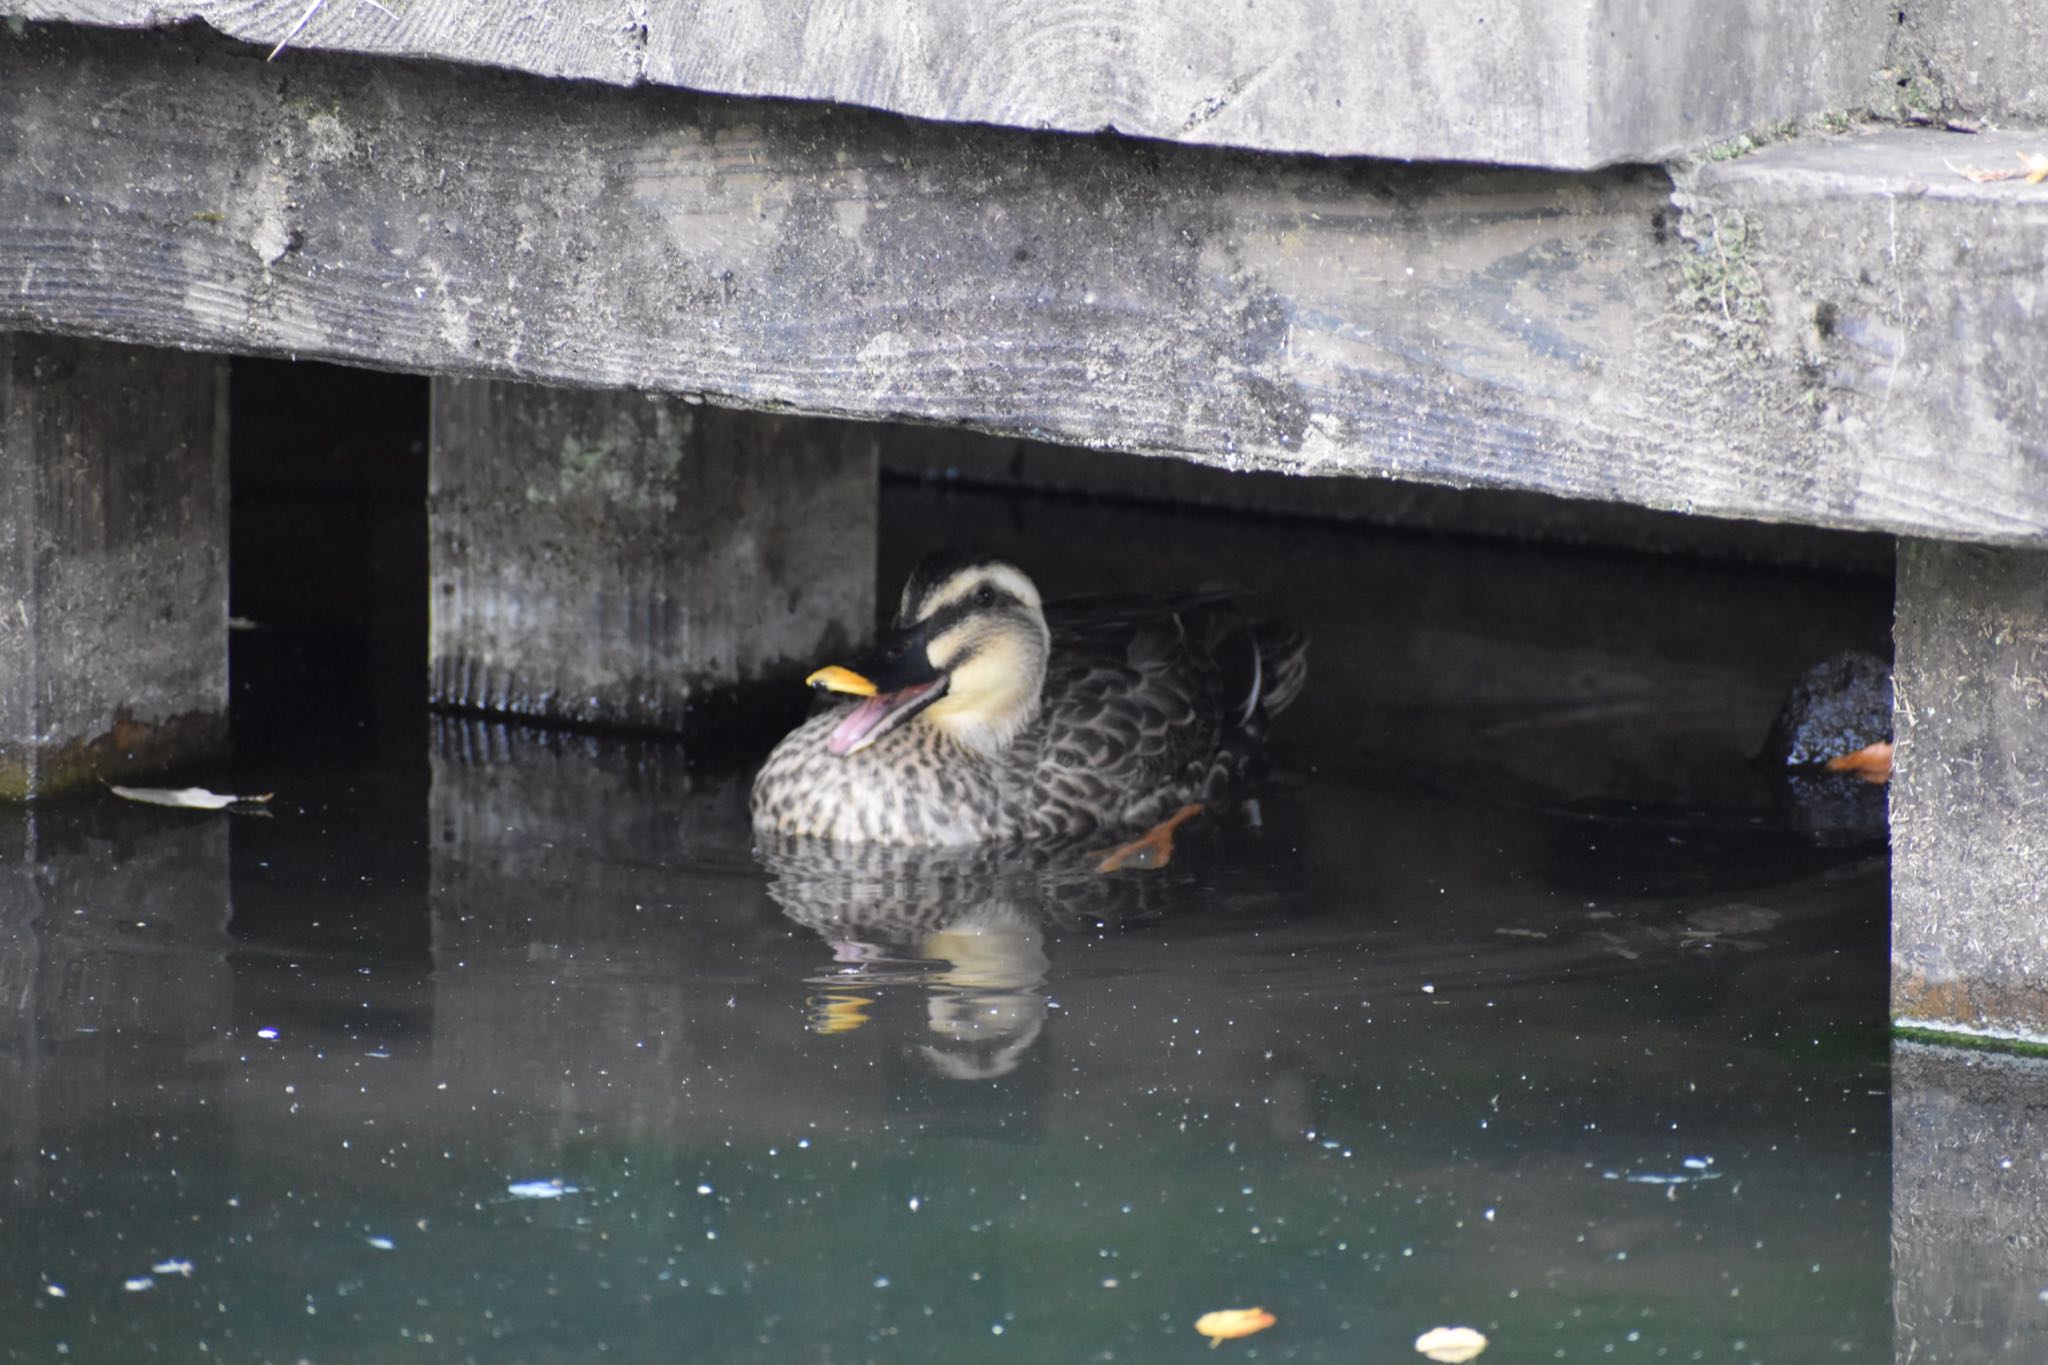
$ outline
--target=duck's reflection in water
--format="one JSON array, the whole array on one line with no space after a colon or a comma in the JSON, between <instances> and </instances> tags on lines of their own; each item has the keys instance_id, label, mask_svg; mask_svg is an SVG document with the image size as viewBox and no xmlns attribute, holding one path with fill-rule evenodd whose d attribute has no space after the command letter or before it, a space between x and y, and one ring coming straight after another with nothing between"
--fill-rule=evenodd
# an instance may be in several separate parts
<instances>
[{"instance_id":1,"label":"duck's reflection in water","mask_svg":"<svg viewBox=\"0 0 2048 1365\"><path fill-rule=\"evenodd\" d=\"M829 960L810 978L809 1027L824 1035L875 1027L903 1027L912 1035L904 1044L940 1077L968 1081L991 1080L1012 1072L1041 1036L1049 1013L1047 933L1117 927L1157 914L1164 884L1149 872L1098 872L1099 848L904 848L793 838L765 840L759 852L770 874L768 893L784 913L829 944ZM890 1001L921 993L922 1010L890 1009Z\"/></svg>"}]
</instances>

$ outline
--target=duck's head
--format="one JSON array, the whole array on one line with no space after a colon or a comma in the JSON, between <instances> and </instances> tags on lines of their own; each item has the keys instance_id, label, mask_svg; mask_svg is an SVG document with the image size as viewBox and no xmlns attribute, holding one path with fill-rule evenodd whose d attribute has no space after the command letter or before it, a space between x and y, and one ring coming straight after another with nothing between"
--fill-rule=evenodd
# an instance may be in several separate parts
<instances>
[{"instance_id":1,"label":"duck's head","mask_svg":"<svg viewBox=\"0 0 2048 1365\"><path fill-rule=\"evenodd\" d=\"M914 718L936 726L967 747L990 755L1004 749L1038 708L1049 652L1049 636L1038 591L1023 571L1003 560L943 551L926 559L909 577L891 630L860 660L819 669L806 680L816 689L862 697L827 739L831 753L854 754Z\"/></svg>"}]
</instances>

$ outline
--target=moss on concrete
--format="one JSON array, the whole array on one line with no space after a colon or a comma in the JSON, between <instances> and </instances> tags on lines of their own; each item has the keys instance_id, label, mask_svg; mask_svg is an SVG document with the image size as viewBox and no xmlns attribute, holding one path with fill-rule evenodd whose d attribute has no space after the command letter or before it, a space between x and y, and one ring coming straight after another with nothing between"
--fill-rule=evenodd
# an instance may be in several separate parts
<instances>
[{"instance_id":1,"label":"moss on concrete","mask_svg":"<svg viewBox=\"0 0 2048 1365\"><path fill-rule=\"evenodd\" d=\"M156 722L137 721L125 710L118 713L107 730L93 736L38 750L18 745L0 745L0 801L13 802L77 794L109 782L142 775L156 775L186 763L217 755L225 745L228 725L224 716L193 711Z\"/></svg>"},{"instance_id":2,"label":"moss on concrete","mask_svg":"<svg viewBox=\"0 0 2048 1365\"><path fill-rule=\"evenodd\" d=\"M2019 1038L1955 1032L1923 1025L1894 1022L1892 1033L1896 1040L1950 1048L2036 1058L2048 1058L2048 1042Z\"/></svg>"}]
</instances>

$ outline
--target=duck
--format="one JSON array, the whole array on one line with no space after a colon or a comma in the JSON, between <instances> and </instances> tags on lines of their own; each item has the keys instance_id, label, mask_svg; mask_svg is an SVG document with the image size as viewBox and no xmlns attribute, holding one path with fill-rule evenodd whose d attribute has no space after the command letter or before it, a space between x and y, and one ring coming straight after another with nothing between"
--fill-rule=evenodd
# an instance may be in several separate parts
<instances>
[{"instance_id":1,"label":"duck","mask_svg":"<svg viewBox=\"0 0 2048 1365\"><path fill-rule=\"evenodd\" d=\"M945 549L923 559L906 580L892 624L863 657L817 669L805 680L827 703L776 745L754 779L750 807L755 834L915 847L1066 842L1120 830L1170 830L1200 810L1227 806L1260 765L1269 724L1298 697L1306 681L1307 636L1285 624L1255 619L1232 591L1104 595L1045 602L1031 577L1007 558Z\"/></svg>"}]
</instances>

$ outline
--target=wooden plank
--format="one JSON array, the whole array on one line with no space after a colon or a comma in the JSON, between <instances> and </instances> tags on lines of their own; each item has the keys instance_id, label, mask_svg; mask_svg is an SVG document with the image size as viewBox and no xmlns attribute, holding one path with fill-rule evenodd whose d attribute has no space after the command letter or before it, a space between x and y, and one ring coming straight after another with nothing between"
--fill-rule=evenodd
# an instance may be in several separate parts
<instances>
[{"instance_id":1,"label":"wooden plank","mask_svg":"<svg viewBox=\"0 0 2048 1365\"><path fill-rule=\"evenodd\" d=\"M1701 248L1688 263L1699 289L1720 295L1734 318L1725 335L1798 376L1787 407L1771 414L1788 464L1805 467L1819 492L1830 484L1883 520L1880 498L1921 512L1959 498L2003 508L2037 540L2048 484L2048 298L2040 289L2048 250L2048 196L2019 179L1977 184L1962 173L1973 166L2011 175L2048 148L2048 134L2019 131L1965 137L1910 129L1847 138L1790 142L1701 171L1684 202ZM1806 465L1816 444L1833 444L1844 458Z\"/></svg>"},{"instance_id":2,"label":"wooden plank","mask_svg":"<svg viewBox=\"0 0 2048 1365\"><path fill-rule=\"evenodd\" d=\"M1722 286L1800 298L1800 237L1770 231L1778 182L1749 171L1699 187L1678 207L1662 174L1640 170L1573 176L1315 161L912 123L859 113L537 81L481 71L306 55L287 74L251 51L199 38L36 28L0 46L0 323L225 350L313 356L393 368L702 395L724 404L950 424L1244 467L1510 488L1729 516L2012 544L2048 540L2048 463L2036 458L2048 338L2012 282L2043 259L2048 203L2024 185L1957 185L1950 197L1906 199L1951 145L1930 146L1885 196L1857 191L1791 218L1895 290L1844 294L1825 338L1792 303L1750 320ZM1852 363L1886 328L1919 326L1912 302L1947 293L2001 318L2002 348L1924 346L1876 387ZM1952 269L1950 209L1966 214L1975 244L1968 271ZM1740 251L1704 228L1736 210L1756 227ZM1970 441L1927 439L1951 410L1971 414ZM1985 136L1969 154L1995 161L2026 139Z\"/></svg>"},{"instance_id":3,"label":"wooden plank","mask_svg":"<svg viewBox=\"0 0 2048 1365\"><path fill-rule=\"evenodd\" d=\"M212 754L226 742L228 697L226 365L220 359L56 337L0 333L0 801L48 796L158 772Z\"/></svg>"},{"instance_id":4,"label":"wooden plank","mask_svg":"<svg viewBox=\"0 0 2048 1365\"><path fill-rule=\"evenodd\" d=\"M33 0L0 0L0 13L29 20L122 28L156 28L193 21L276 54L322 50L457 61L551 76L634 84L644 78L648 6L625 0L447 0L443 2L386 4L367 0Z\"/></svg>"},{"instance_id":5,"label":"wooden plank","mask_svg":"<svg viewBox=\"0 0 2048 1365\"><path fill-rule=\"evenodd\" d=\"M1108 130L1173 141L1331 155L1516 164L1571 169L1660 160L1778 121L1858 105L1889 38L1890 16L1876 7L1840 0L1794 5L1777 0L1553 0L1505 5L1493 0L1162 0L873 3L869 0L670 0L650 27L648 79L696 89L855 103L928 118L1083 132Z\"/></svg>"},{"instance_id":6,"label":"wooden plank","mask_svg":"<svg viewBox=\"0 0 2048 1365\"><path fill-rule=\"evenodd\" d=\"M975 0L554 0L86 0L0 0L0 16L144 28L191 18L260 46L428 57L625 84L648 83L730 94L844 102L932 119L1084 132L1112 130L1166 140L1295 152L1584 168L1666 158L1767 124L1860 105L1895 27L1889 10L1852 0L1665 0L1654 6L1611 0L1502 5L1492 0L1219 0L1190 6L1181 0L1013 0L998 6Z\"/></svg>"},{"instance_id":7,"label":"wooden plank","mask_svg":"<svg viewBox=\"0 0 2048 1365\"><path fill-rule=\"evenodd\" d=\"M954 428L898 426L889 430L882 443L883 473L942 485L1067 495L1153 505L1176 505L1541 543L1891 576L1894 565L1895 538L1877 533L1849 533L1788 524L1741 521L1515 491L1443 488L1412 481L1221 469L1179 459L1153 459L1014 438L996 438Z\"/></svg>"}]
</instances>

